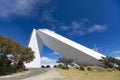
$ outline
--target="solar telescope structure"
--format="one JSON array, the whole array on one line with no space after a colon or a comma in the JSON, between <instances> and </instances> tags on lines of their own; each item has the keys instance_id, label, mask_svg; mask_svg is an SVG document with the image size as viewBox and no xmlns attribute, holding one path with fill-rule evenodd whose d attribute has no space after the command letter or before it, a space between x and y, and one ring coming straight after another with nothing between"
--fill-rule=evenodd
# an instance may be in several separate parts
<instances>
[{"instance_id":1,"label":"solar telescope structure","mask_svg":"<svg viewBox=\"0 0 120 80\"><path fill-rule=\"evenodd\" d=\"M80 44L73 41L62 36L58 34L53 31L46 29L37 29L39 30L33 29L31 37L29 43L28 47L30 47L35 53L34 52L35 57L33 61L24 65L28 68L40 68L41 66L41 55L43 47L44 46L46 46L51 49L58 53L67 58L69 58L73 59L76 64L83 65L102 65L98 60L102 58L100 57L106 57L100 53L97 52Z\"/></svg>"}]
</instances>

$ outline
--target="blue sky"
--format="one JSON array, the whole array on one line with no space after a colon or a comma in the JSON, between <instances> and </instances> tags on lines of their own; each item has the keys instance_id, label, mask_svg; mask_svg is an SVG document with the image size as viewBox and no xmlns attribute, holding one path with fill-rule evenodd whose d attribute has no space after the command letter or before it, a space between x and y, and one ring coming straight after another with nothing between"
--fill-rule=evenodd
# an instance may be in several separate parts
<instances>
[{"instance_id":1,"label":"blue sky","mask_svg":"<svg viewBox=\"0 0 120 80\"><path fill-rule=\"evenodd\" d=\"M30 36L33 28L39 29L42 28L46 28L52 30L61 35L70 39L74 41L90 48L93 49L96 47L94 45L98 46L97 47L99 52L105 55L111 56L115 57L120 58L120 14L120 1L118 0L0 0L0 34L1 34L7 37L11 38L20 43L24 46L27 46L29 41ZM60 55L46 47L44 47L42 55L42 61L51 63L55 62L56 59L60 57Z\"/></svg>"}]
</instances>

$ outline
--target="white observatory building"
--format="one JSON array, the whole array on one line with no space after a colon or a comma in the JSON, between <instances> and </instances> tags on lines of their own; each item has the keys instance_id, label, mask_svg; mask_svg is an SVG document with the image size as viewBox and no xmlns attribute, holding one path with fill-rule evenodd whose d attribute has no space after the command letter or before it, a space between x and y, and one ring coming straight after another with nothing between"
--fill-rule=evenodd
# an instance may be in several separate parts
<instances>
[{"instance_id":1,"label":"white observatory building","mask_svg":"<svg viewBox=\"0 0 120 80\"><path fill-rule=\"evenodd\" d=\"M37 29L39 30L33 29L33 30L29 43L28 47L30 47L35 53L35 57L33 61L24 65L28 68L40 68L41 66L41 60L40 56L41 56L42 49L44 45L53 50L56 52L60 53L63 56L67 58L69 58L73 59L76 64L83 65L101 65L101 64L98 60L102 58L100 57L105 57L105 56L97 52L82 45L75 42L60 35L54 32L47 29Z\"/></svg>"}]
</instances>

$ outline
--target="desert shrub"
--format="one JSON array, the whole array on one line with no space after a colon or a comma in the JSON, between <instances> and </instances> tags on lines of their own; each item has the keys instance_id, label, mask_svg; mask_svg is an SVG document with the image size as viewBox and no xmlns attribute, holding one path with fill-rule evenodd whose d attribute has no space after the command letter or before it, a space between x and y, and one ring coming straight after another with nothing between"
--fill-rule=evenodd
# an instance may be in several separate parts
<instances>
[{"instance_id":1,"label":"desert shrub","mask_svg":"<svg viewBox=\"0 0 120 80\"><path fill-rule=\"evenodd\" d=\"M56 67L58 68L65 69L67 69L64 65L60 64Z\"/></svg>"},{"instance_id":2,"label":"desert shrub","mask_svg":"<svg viewBox=\"0 0 120 80\"><path fill-rule=\"evenodd\" d=\"M99 60L103 65L104 63L105 68L115 68L119 70L120 70L120 60L113 57L105 56L107 57L101 57L103 58Z\"/></svg>"},{"instance_id":3,"label":"desert shrub","mask_svg":"<svg viewBox=\"0 0 120 80\"><path fill-rule=\"evenodd\" d=\"M120 71L120 67L115 68Z\"/></svg>"},{"instance_id":4,"label":"desert shrub","mask_svg":"<svg viewBox=\"0 0 120 80\"><path fill-rule=\"evenodd\" d=\"M54 68L57 68L56 64L55 66L54 64Z\"/></svg>"},{"instance_id":5,"label":"desert shrub","mask_svg":"<svg viewBox=\"0 0 120 80\"><path fill-rule=\"evenodd\" d=\"M16 71L13 65L9 66L0 66L0 76L3 75L5 75L16 72Z\"/></svg>"},{"instance_id":6,"label":"desert shrub","mask_svg":"<svg viewBox=\"0 0 120 80\"><path fill-rule=\"evenodd\" d=\"M83 66L81 66L80 65L79 70L84 71L85 71L85 67Z\"/></svg>"},{"instance_id":7,"label":"desert shrub","mask_svg":"<svg viewBox=\"0 0 120 80\"><path fill-rule=\"evenodd\" d=\"M63 58L59 58L57 61L57 63L62 64L63 69L69 69L69 66L73 66L73 59L62 57Z\"/></svg>"},{"instance_id":8,"label":"desert shrub","mask_svg":"<svg viewBox=\"0 0 120 80\"><path fill-rule=\"evenodd\" d=\"M87 67L88 72L89 71L92 71L92 68L91 67Z\"/></svg>"},{"instance_id":9,"label":"desert shrub","mask_svg":"<svg viewBox=\"0 0 120 80\"><path fill-rule=\"evenodd\" d=\"M42 64L41 68L45 68L44 64L43 66Z\"/></svg>"},{"instance_id":10,"label":"desert shrub","mask_svg":"<svg viewBox=\"0 0 120 80\"><path fill-rule=\"evenodd\" d=\"M118 69L114 68L107 68L107 71L110 72L114 71L118 71Z\"/></svg>"},{"instance_id":11,"label":"desert shrub","mask_svg":"<svg viewBox=\"0 0 120 80\"><path fill-rule=\"evenodd\" d=\"M77 66L73 68L78 69L80 68Z\"/></svg>"},{"instance_id":12,"label":"desert shrub","mask_svg":"<svg viewBox=\"0 0 120 80\"><path fill-rule=\"evenodd\" d=\"M102 67L94 65L95 66L91 66L87 67L87 70L90 71L95 71L102 72L106 71L106 69ZM90 67L91 70L89 70Z\"/></svg>"},{"instance_id":13,"label":"desert shrub","mask_svg":"<svg viewBox=\"0 0 120 80\"><path fill-rule=\"evenodd\" d=\"M48 66L47 64L46 68L50 68L49 64Z\"/></svg>"}]
</instances>

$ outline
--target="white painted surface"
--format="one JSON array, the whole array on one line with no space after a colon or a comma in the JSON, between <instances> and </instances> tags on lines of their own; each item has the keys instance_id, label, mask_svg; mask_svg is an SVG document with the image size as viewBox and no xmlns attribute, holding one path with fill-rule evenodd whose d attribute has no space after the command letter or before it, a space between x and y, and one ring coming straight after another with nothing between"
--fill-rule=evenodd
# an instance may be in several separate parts
<instances>
[{"instance_id":1,"label":"white painted surface","mask_svg":"<svg viewBox=\"0 0 120 80\"><path fill-rule=\"evenodd\" d=\"M40 51L42 48L42 46L43 44L53 50L63 55L64 57L71 58L78 64L85 65L101 65L101 63L97 60L102 59L100 58L105 56L95 51L88 48L73 41L59 35L54 32L47 29L40 29L38 30L35 31L35 29L32 34L33 36L30 41L29 47L31 47L34 52L35 50L35 54L36 58L35 61L37 61L36 65L35 62L34 61L30 63L30 64L34 63L35 66L39 64L40 66L40 55L37 53L40 53L39 49ZM35 32L37 35L37 37L35 37ZM30 65L31 67L33 66L31 65ZM39 46L40 48L37 47ZM36 39L33 39L34 38Z\"/></svg>"},{"instance_id":2,"label":"white painted surface","mask_svg":"<svg viewBox=\"0 0 120 80\"><path fill-rule=\"evenodd\" d=\"M33 29L32 33L28 47L29 47L35 52L34 56L35 54L35 57L33 61L24 65L28 68L40 68L41 64L40 66L40 60L41 62L40 58L40 54L42 51L41 52L42 48L43 44L42 44L41 40L40 40L38 35L37 34L35 29ZM39 42L38 43L38 41L39 41Z\"/></svg>"}]
</instances>

